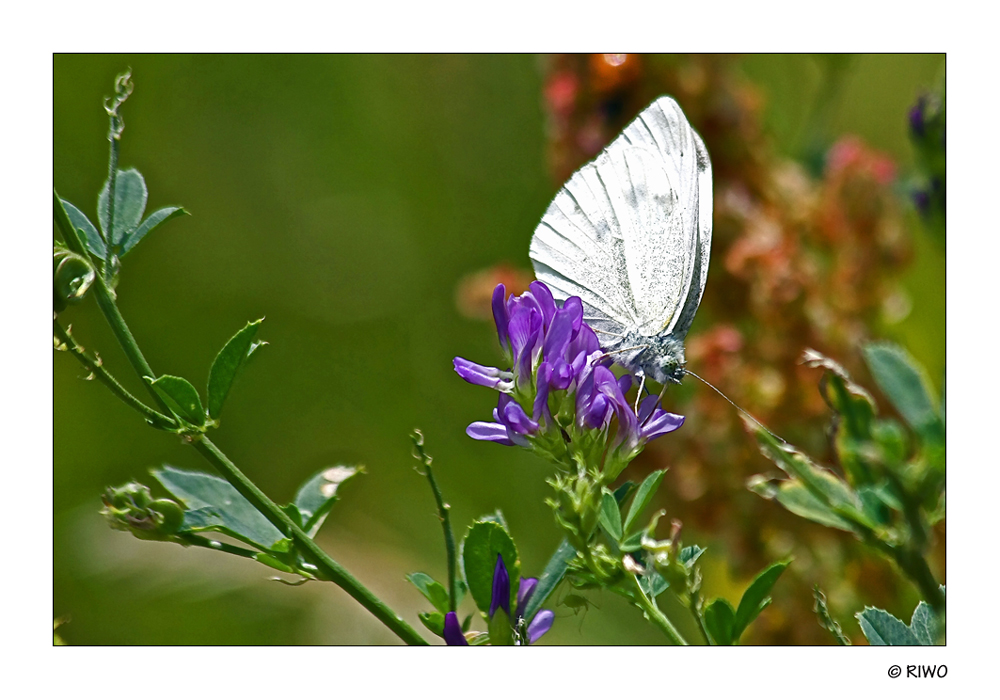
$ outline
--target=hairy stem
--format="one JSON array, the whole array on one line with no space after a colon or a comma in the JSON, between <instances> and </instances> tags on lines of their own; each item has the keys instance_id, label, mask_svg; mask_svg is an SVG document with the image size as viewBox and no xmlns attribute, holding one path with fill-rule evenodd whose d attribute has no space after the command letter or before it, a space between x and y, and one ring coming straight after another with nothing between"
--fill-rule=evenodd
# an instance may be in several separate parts
<instances>
[{"instance_id":1,"label":"hairy stem","mask_svg":"<svg viewBox=\"0 0 1000 700\"><path fill-rule=\"evenodd\" d=\"M426 644L422 637L400 617L367 589L345 569L328 555L269 498L251 481L205 436L195 435L191 443L200 454L221 472L228 482L288 538L292 539L307 560L315 566L325 579L332 581L343 589L407 644Z\"/></svg>"}]
</instances>

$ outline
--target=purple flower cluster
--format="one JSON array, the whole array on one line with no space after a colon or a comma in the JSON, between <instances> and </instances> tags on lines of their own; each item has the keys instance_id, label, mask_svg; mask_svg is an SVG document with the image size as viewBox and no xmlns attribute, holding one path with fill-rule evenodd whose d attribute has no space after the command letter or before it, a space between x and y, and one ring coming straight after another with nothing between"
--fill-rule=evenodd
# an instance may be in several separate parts
<instances>
[{"instance_id":1,"label":"purple flower cluster","mask_svg":"<svg viewBox=\"0 0 1000 700\"><path fill-rule=\"evenodd\" d=\"M583 320L583 307L579 297L571 297L559 308L546 285L535 280L526 293L505 300L505 287L499 284L493 292L492 307L501 347L510 370L488 367L455 357L454 369L466 382L499 390L500 395L493 422L473 422L466 433L476 439L533 448L559 461L572 453L572 443L594 446L595 442L615 461L627 464L648 441L679 428L684 418L658 408L655 395L644 398L637 414L625 397L633 379L629 374L618 380L609 368L613 358L603 355L596 333ZM618 427L614 437L607 441L614 418ZM604 438L595 439L595 432Z\"/></svg>"}]
</instances>

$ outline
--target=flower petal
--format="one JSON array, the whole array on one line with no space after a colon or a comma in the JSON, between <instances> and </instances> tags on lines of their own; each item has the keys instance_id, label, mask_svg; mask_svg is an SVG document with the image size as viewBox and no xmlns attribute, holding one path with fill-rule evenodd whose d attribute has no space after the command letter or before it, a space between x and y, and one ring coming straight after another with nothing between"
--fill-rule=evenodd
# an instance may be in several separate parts
<instances>
[{"instance_id":1,"label":"flower petal","mask_svg":"<svg viewBox=\"0 0 1000 700\"><path fill-rule=\"evenodd\" d=\"M471 423L467 428L466 432L469 437L478 440L491 441L508 446L513 446L514 442L510 440L506 427L499 423L493 423L481 421Z\"/></svg>"},{"instance_id":2,"label":"flower petal","mask_svg":"<svg viewBox=\"0 0 1000 700\"><path fill-rule=\"evenodd\" d=\"M545 284L539 281L534 281L529 286L531 293L537 302L543 315L546 327L550 323L557 309L552 293Z\"/></svg>"},{"instance_id":3,"label":"flower petal","mask_svg":"<svg viewBox=\"0 0 1000 700\"><path fill-rule=\"evenodd\" d=\"M564 359L566 355L566 351L571 339L573 331L573 312L564 308L556 312L546 333L543 348L543 355L546 360L552 361Z\"/></svg>"},{"instance_id":4,"label":"flower petal","mask_svg":"<svg viewBox=\"0 0 1000 700\"><path fill-rule=\"evenodd\" d=\"M534 421L540 421L544 415L547 422L551 422L551 416L548 406L548 398L550 387L552 372L552 366L547 362L542 362L538 369L536 381L537 385L537 391L533 406L532 417Z\"/></svg>"},{"instance_id":5,"label":"flower petal","mask_svg":"<svg viewBox=\"0 0 1000 700\"><path fill-rule=\"evenodd\" d=\"M460 357L455 357L452 363L457 374L466 381L472 384L507 392L513 389L513 374L494 367L483 366Z\"/></svg>"},{"instance_id":6,"label":"flower petal","mask_svg":"<svg viewBox=\"0 0 1000 700\"><path fill-rule=\"evenodd\" d=\"M447 645L454 646L469 646L468 642L462 632L456 612L448 612L445 616L443 631L443 636Z\"/></svg>"},{"instance_id":7,"label":"flower petal","mask_svg":"<svg viewBox=\"0 0 1000 700\"><path fill-rule=\"evenodd\" d=\"M510 617L510 581L508 572L503 560L502 555L498 554L492 584L492 591L491 602L489 612L489 617L492 618L498 608L502 608Z\"/></svg>"},{"instance_id":8,"label":"flower petal","mask_svg":"<svg viewBox=\"0 0 1000 700\"><path fill-rule=\"evenodd\" d=\"M509 401L500 412L501 418L501 422L516 433L525 436L537 434L539 428L539 424L530 418L519 404L514 401Z\"/></svg>"},{"instance_id":9,"label":"flower petal","mask_svg":"<svg viewBox=\"0 0 1000 700\"><path fill-rule=\"evenodd\" d=\"M515 614L515 619L522 617L525 609L538 584L538 579L531 577L520 578L519 587L517 597L517 606Z\"/></svg>"},{"instance_id":10,"label":"flower petal","mask_svg":"<svg viewBox=\"0 0 1000 700\"><path fill-rule=\"evenodd\" d=\"M655 412L651 418L642 428L641 432L644 439L649 441L680 428L686 417L679 415L660 410Z\"/></svg>"},{"instance_id":11,"label":"flower petal","mask_svg":"<svg viewBox=\"0 0 1000 700\"><path fill-rule=\"evenodd\" d=\"M506 354L510 354L510 338L508 329L509 319L505 302L506 294L505 286L501 282L494 290L492 297L492 308L494 319L496 324L501 347Z\"/></svg>"},{"instance_id":12,"label":"flower petal","mask_svg":"<svg viewBox=\"0 0 1000 700\"><path fill-rule=\"evenodd\" d=\"M533 644L551 628L554 622L555 616L553 611L545 609L539 611L529 625L527 631L529 644Z\"/></svg>"}]
</instances>

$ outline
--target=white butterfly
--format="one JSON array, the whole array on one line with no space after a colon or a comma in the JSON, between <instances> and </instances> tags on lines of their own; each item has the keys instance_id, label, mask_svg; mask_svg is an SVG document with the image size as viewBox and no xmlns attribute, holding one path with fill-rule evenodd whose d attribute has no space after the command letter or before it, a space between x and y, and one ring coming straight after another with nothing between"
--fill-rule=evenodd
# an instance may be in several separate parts
<instances>
[{"instance_id":1,"label":"white butterfly","mask_svg":"<svg viewBox=\"0 0 1000 700\"><path fill-rule=\"evenodd\" d=\"M529 253L538 279L548 285L557 301L576 295L582 299L585 321L597 332L603 349L619 363L644 379L646 375L659 382L679 382L684 373L684 340L700 302L707 278L712 228L712 193L711 164L705 146L674 100L664 95L647 107L597 158L577 171L557 194L534 233Z\"/></svg>"}]
</instances>

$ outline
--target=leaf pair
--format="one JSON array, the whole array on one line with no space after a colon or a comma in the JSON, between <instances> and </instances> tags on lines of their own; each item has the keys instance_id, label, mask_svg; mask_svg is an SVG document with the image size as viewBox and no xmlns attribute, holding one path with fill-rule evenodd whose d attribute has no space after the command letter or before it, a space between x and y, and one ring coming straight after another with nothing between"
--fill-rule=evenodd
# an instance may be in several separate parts
<instances>
[{"instance_id":1,"label":"leaf pair","mask_svg":"<svg viewBox=\"0 0 1000 700\"><path fill-rule=\"evenodd\" d=\"M443 631L445 615L450 611L450 605L448 592L445 587L430 576L421 572L416 572L405 576L435 608L435 612L420 612L418 617L425 627L439 637L443 637ZM460 604L467 590L464 583L460 579L457 583L456 598L456 607ZM471 622L471 615L466 618L462 626L463 632L467 630Z\"/></svg>"},{"instance_id":2,"label":"leaf pair","mask_svg":"<svg viewBox=\"0 0 1000 700\"><path fill-rule=\"evenodd\" d=\"M633 552L641 548L642 530L634 531L639 519L652 501L662 481L666 470L657 470L648 475L636 490L627 514L623 522L621 512L621 506L634 489L634 484L627 482L614 492L604 488L599 516L599 524L611 540L624 552Z\"/></svg>"},{"instance_id":3,"label":"leaf pair","mask_svg":"<svg viewBox=\"0 0 1000 700\"><path fill-rule=\"evenodd\" d=\"M122 257L126 254L149 233L168 220L187 213L183 208L171 206L156 210L143 221L142 216L145 210L148 193L143 177L136 169L118 170L116 175L113 221L109 221L109 198L110 180L106 180L98 198L98 220L100 232L81 210L66 200L62 201L73 226L82 233L88 249L101 260L108 261L113 256Z\"/></svg>"},{"instance_id":4,"label":"leaf pair","mask_svg":"<svg viewBox=\"0 0 1000 700\"><path fill-rule=\"evenodd\" d=\"M771 602L769 594L777 580L790 563L790 559L772 564L759 573L744 593L736 610L724 598L717 598L707 605L704 612L705 625L713 643L720 645L729 645L736 644L745 630Z\"/></svg>"},{"instance_id":5,"label":"leaf pair","mask_svg":"<svg viewBox=\"0 0 1000 700\"><path fill-rule=\"evenodd\" d=\"M255 342L254 338L263 318L248 324L228 341L216 357L210 369L207 390L208 405L207 412L195 387L185 379L170 375L163 375L155 379L145 377L151 386L177 416L196 429L203 430L208 426L210 421L214 424L218 419L225 401L239 372L250 357L265 342Z\"/></svg>"}]
</instances>

